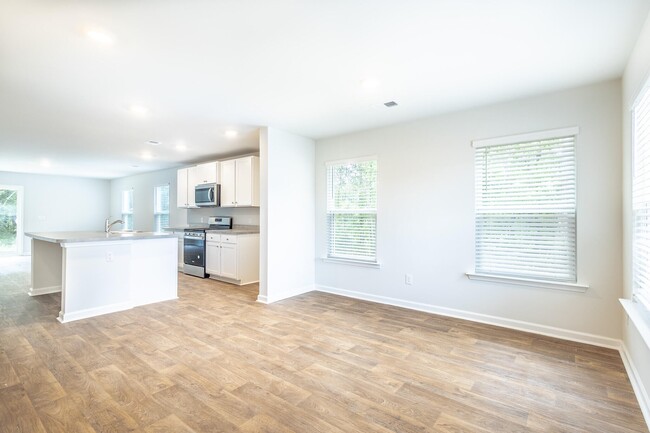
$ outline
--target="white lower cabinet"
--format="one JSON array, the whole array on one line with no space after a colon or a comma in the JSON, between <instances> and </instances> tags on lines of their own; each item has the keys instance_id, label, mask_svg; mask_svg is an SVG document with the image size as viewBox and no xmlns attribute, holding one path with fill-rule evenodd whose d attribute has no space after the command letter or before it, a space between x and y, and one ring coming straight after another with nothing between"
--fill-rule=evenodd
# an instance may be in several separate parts
<instances>
[{"instance_id":1,"label":"white lower cabinet","mask_svg":"<svg viewBox=\"0 0 650 433\"><path fill-rule=\"evenodd\" d=\"M238 263L237 251L238 249L236 244L222 242L221 247L221 271L219 275L227 278L238 279L237 265Z\"/></svg>"},{"instance_id":2,"label":"white lower cabinet","mask_svg":"<svg viewBox=\"0 0 650 433\"><path fill-rule=\"evenodd\" d=\"M241 285L253 283L259 281L259 234L247 234L229 235L208 232L206 235L206 273L210 274L211 278L219 279Z\"/></svg>"},{"instance_id":3,"label":"white lower cabinet","mask_svg":"<svg viewBox=\"0 0 650 433\"><path fill-rule=\"evenodd\" d=\"M207 241L206 244L206 258L205 262L206 272L211 275L221 275L221 247L220 243Z\"/></svg>"}]
</instances>

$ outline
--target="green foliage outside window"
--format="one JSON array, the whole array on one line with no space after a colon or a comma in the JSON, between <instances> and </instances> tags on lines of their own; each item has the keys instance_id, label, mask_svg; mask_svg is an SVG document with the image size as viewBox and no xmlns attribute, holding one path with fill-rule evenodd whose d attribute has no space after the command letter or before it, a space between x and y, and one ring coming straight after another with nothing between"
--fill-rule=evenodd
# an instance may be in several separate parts
<instances>
[{"instance_id":1,"label":"green foliage outside window","mask_svg":"<svg viewBox=\"0 0 650 433\"><path fill-rule=\"evenodd\" d=\"M367 161L333 164L328 167L328 193L327 198L329 246L328 251L329 257L368 261L376 261L376 255L377 161L372 159Z\"/></svg>"},{"instance_id":2,"label":"green foliage outside window","mask_svg":"<svg viewBox=\"0 0 650 433\"><path fill-rule=\"evenodd\" d=\"M0 247L10 247L15 245L17 233L17 226L16 222L17 212L17 190L2 189L0 192Z\"/></svg>"}]
</instances>

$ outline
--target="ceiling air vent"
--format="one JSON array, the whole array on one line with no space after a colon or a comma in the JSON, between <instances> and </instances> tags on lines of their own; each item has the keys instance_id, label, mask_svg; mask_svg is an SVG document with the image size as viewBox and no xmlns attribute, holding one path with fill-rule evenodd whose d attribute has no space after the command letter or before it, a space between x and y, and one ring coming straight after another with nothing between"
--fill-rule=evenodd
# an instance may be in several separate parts
<instances>
[{"instance_id":1,"label":"ceiling air vent","mask_svg":"<svg viewBox=\"0 0 650 433\"><path fill-rule=\"evenodd\" d=\"M398 105L395 101L387 101L389 102L385 102L384 105L389 108L394 107Z\"/></svg>"}]
</instances>

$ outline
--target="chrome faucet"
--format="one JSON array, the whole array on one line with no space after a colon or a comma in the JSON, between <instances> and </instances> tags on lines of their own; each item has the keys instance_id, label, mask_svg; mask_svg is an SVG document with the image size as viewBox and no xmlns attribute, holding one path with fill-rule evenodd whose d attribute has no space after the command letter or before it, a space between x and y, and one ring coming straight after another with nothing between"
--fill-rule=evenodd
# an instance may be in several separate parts
<instances>
[{"instance_id":1,"label":"chrome faucet","mask_svg":"<svg viewBox=\"0 0 650 433\"><path fill-rule=\"evenodd\" d=\"M109 223L109 219L108 217L105 221L105 232L108 233L111 231L113 225L118 224L123 224L125 223L121 220L116 220L111 223Z\"/></svg>"}]
</instances>

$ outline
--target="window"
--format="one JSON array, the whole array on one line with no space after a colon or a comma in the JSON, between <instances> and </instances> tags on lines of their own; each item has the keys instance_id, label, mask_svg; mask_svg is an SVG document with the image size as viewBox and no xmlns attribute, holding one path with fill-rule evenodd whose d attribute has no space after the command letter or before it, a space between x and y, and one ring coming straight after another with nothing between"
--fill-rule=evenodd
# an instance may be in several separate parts
<instances>
[{"instance_id":1,"label":"window","mask_svg":"<svg viewBox=\"0 0 650 433\"><path fill-rule=\"evenodd\" d=\"M647 308L650 309L650 86L646 86L641 93L633 110L634 131L633 136L633 180L632 184L633 228L633 296Z\"/></svg>"},{"instance_id":2,"label":"window","mask_svg":"<svg viewBox=\"0 0 650 433\"><path fill-rule=\"evenodd\" d=\"M163 185L154 187L154 231L159 232L164 228L169 227L169 185Z\"/></svg>"},{"instance_id":3,"label":"window","mask_svg":"<svg viewBox=\"0 0 650 433\"><path fill-rule=\"evenodd\" d=\"M126 230L133 230L133 190L132 189L128 190L124 190L122 193L122 216L121 218L124 223L122 227Z\"/></svg>"},{"instance_id":4,"label":"window","mask_svg":"<svg viewBox=\"0 0 650 433\"><path fill-rule=\"evenodd\" d=\"M476 273L505 277L572 284L576 284L576 159L575 152L577 128L557 130L474 142L476 195L475 200L475 259Z\"/></svg>"},{"instance_id":5,"label":"window","mask_svg":"<svg viewBox=\"0 0 650 433\"><path fill-rule=\"evenodd\" d=\"M377 160L373 159L360 160L331 163L327 163L327 213L328 235L328 257L332 258L372 263L376 261L377 185Z\"/></svg>"},{"instance_id":6,"label":"window","mask_svg":"<svg viewBox=\"0 0 650 433\"><path fill-rule=\"evenodd\" d=\"M23 251L23 226L22 222L23 206L23 186L0 185L0 255L10 255L21 254Z\"/></svg>"}]
</instances>

